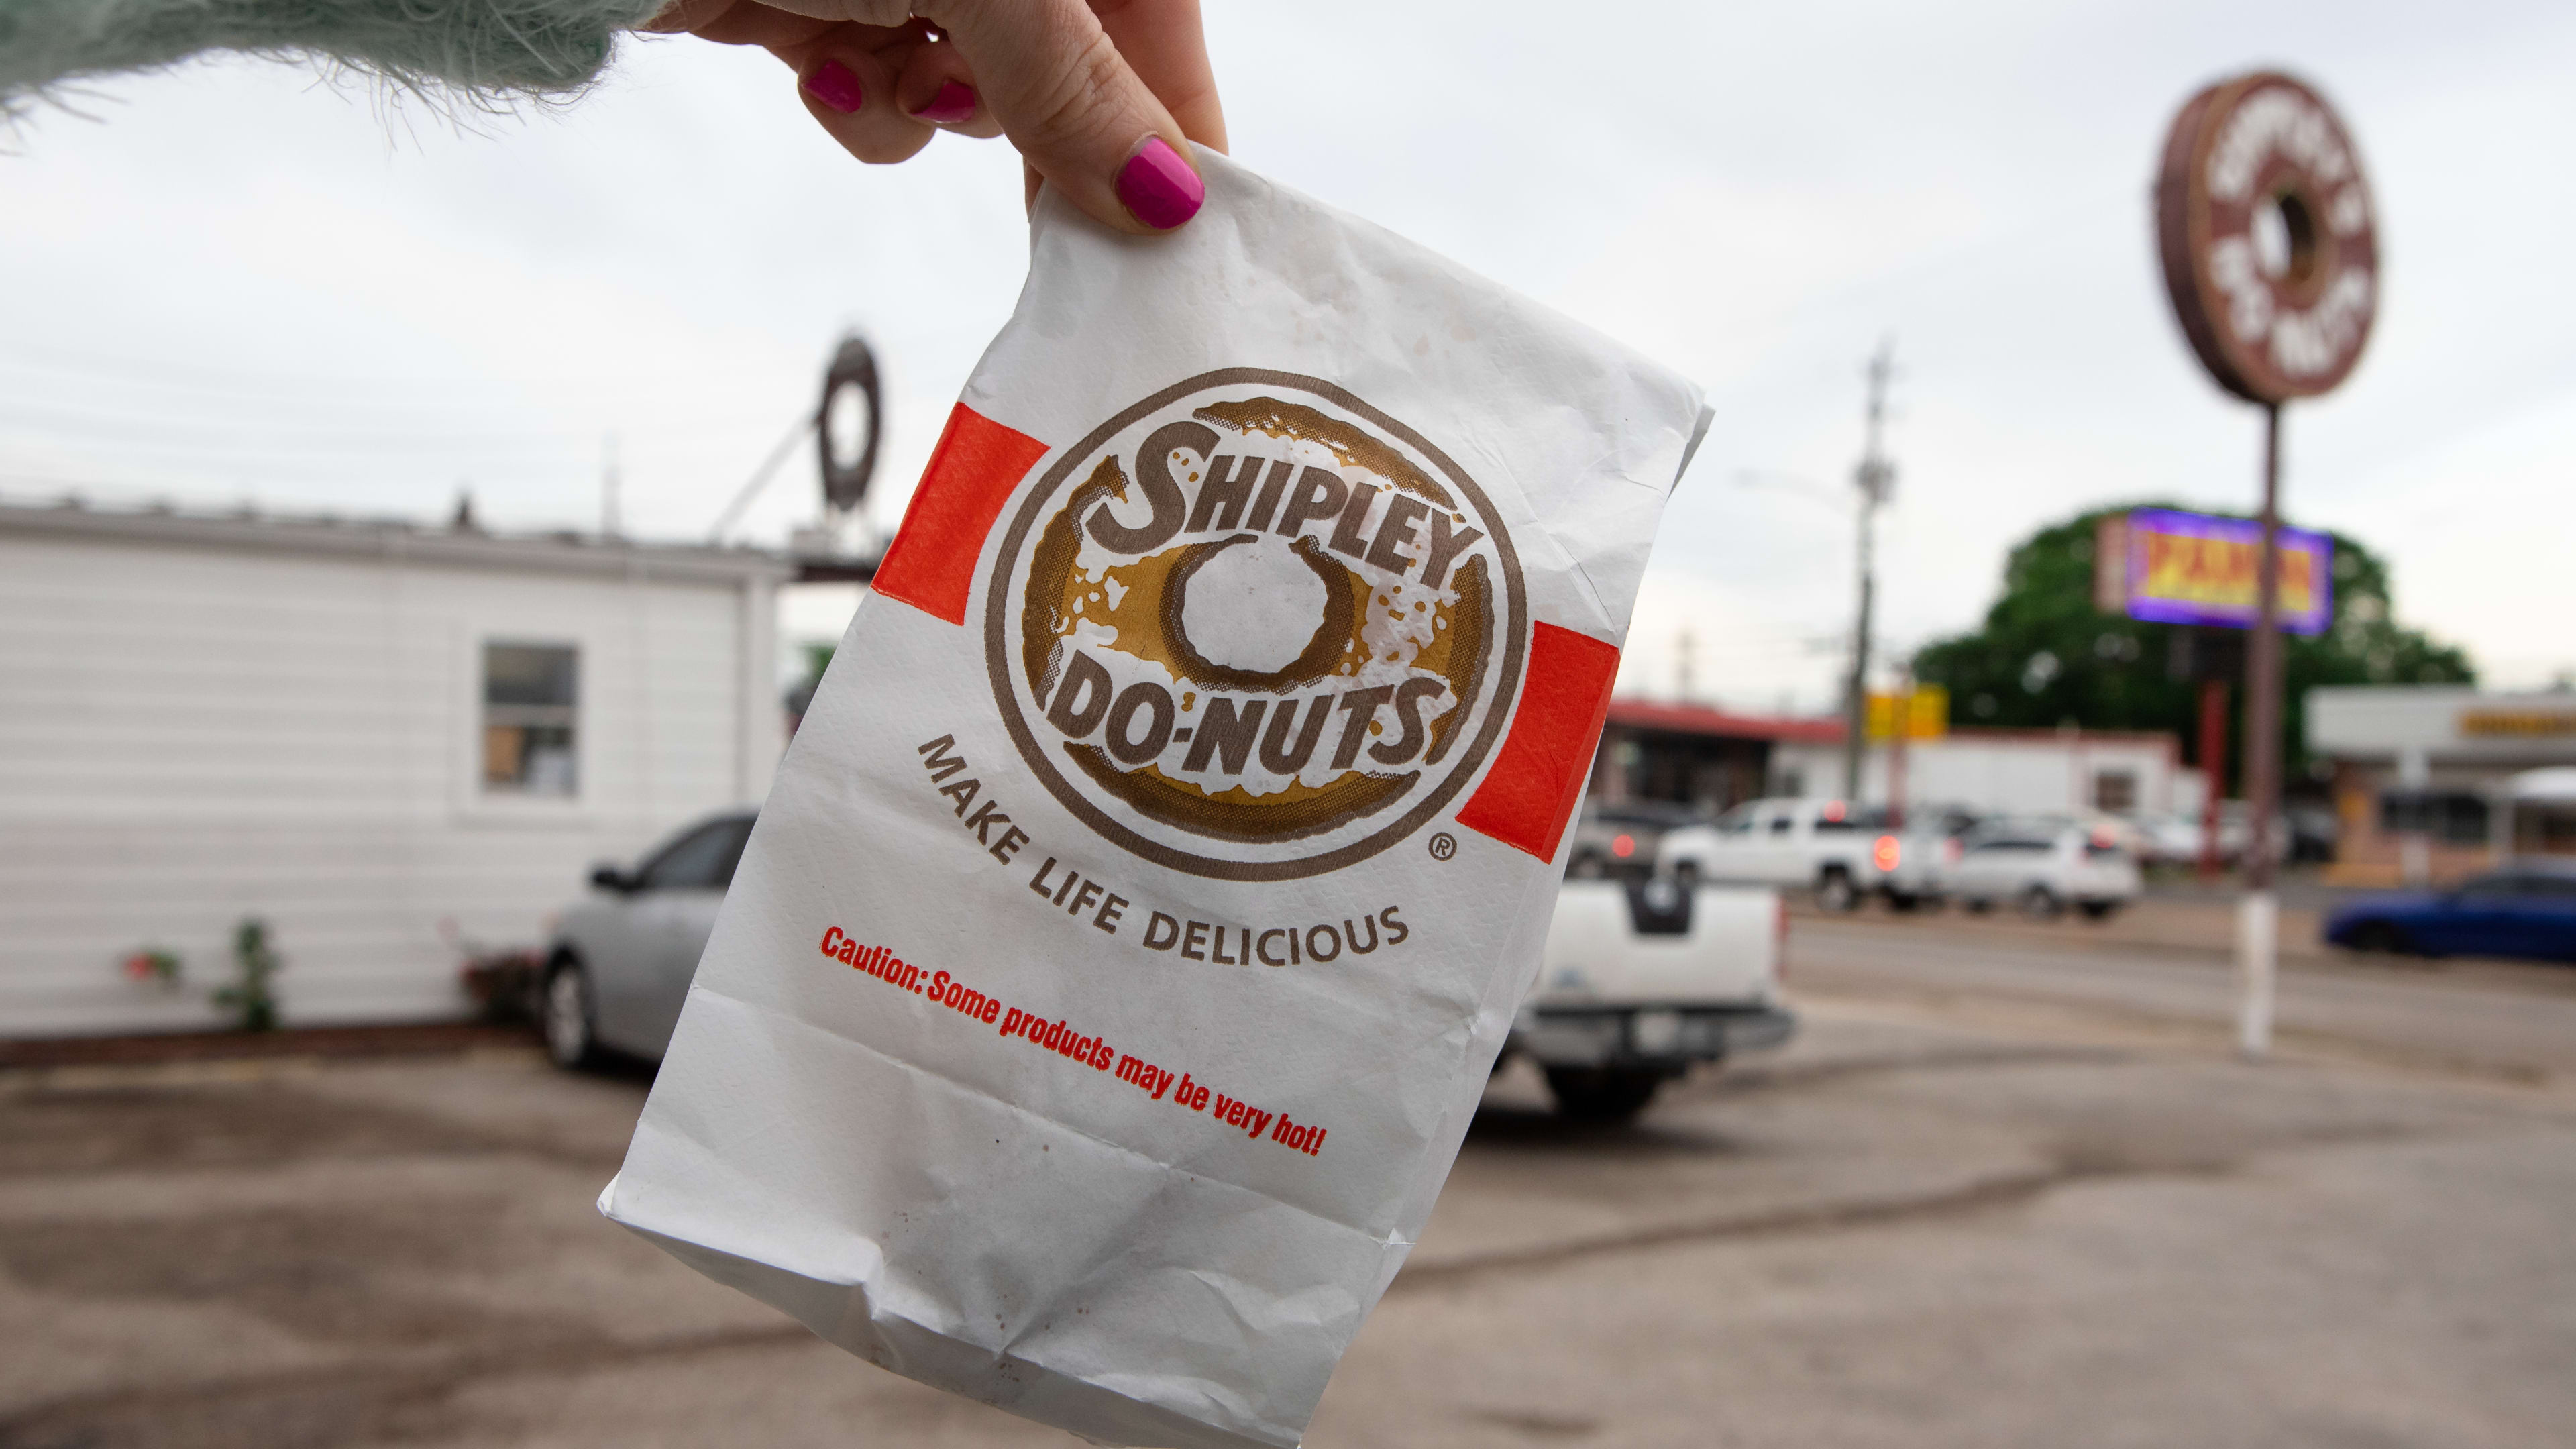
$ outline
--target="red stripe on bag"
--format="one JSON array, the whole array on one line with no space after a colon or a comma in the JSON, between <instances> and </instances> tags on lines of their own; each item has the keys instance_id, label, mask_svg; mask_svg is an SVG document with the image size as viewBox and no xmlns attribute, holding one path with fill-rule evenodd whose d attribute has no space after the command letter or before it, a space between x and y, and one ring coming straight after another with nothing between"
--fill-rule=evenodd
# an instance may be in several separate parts
<instances>
[{"instance_id":1,"label":"red stripe on bag","mask_svg":"<svg viewBox=\"0 0 2576 1449\"><path fill-rule=\"evenodd\" d=\"M1589 771L1605 718L1621 653L1615 646L1542 621L1535 624L1520 701L1491 770L1456 818L1460 825L1551 862Z\"/></svg>"},{"instance_id":2,"label":"red stripe on bag","mask_svg":"<svg viewBox=\"0 0 2576 1449\"><path fill-rule=\"evenodd\" d=\"M911 500L897 534L887 548L871 585L875 593L905 602L953 624L963 625L976 566L984 540L1015 486L1048 450L1047 444L987 419L961 402L954 407Z\"/></svg>"}]
</instances>

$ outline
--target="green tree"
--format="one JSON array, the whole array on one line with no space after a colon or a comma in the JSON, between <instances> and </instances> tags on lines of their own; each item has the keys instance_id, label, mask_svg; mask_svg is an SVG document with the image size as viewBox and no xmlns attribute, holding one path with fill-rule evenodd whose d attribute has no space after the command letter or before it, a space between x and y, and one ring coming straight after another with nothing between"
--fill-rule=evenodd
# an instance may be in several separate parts
<instances>
[{"instance_id":1,"label":"green tree","mask_svg":"<svg viewBox=\"0 0 2576 1449\"><path fill-rule=\"evenodd\" d=\"M804 677L785 692L782 702L791 719L791 732L810 709L812 700L835 652L835 643L807 641L799 646L806 660L807 669Z\"/></svg>"},{"instance_id":2,"label":"green tree","mask_svg":"<svg viewBox=\"0 0 2576 1449\"><path fill-rule=\"evenodd\" d=\"M1954 725L2166 730L2179 735L2187 759L2198 764L2197 688L2168 667L2182 628L2102 613L2093 605L2093 551L2098 519L2133 508L2177 506L2145 503L2090 511L2041 530L2012 550L2006 565L2002 591L1980 630L1930 643L1915 655L1916 678L1948 687ZM2387 563L2356 540L2335 532L2333 625L2317 637L2285 635L2284 778L2294 785L2308 777L2304 724L2304 693L2319 685L2475 683L2467 654L2394 622ZM2232 690L2228 774L2236 779L2242 762L2242 685Z\"/></svg>"}]
</instances>

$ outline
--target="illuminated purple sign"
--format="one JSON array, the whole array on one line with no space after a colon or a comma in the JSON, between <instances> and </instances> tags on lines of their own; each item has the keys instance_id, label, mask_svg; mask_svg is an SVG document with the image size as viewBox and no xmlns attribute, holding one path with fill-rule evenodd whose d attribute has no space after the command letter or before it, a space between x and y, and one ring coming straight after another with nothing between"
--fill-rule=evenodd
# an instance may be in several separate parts
<instances>
[{"instance_id":1,"label":"illuminated purple sign","mask_svg":"<svg viewBox=\"0 0 2576 1449\"><path fill-rule=\"evenodd\" d=\"M2257 566L2260 552L2260 525L2253 521L2163 509L2142 509L2101 519L2096 544L2097 605L2145 621L2246 628L2254 625L2259 605ZM2323 633L2332 619L2332 543L2329 535L2284 527L2277 532L2280 565L2279 622L2285 631L2310 635Z\"/></svg>"}]
</instances>

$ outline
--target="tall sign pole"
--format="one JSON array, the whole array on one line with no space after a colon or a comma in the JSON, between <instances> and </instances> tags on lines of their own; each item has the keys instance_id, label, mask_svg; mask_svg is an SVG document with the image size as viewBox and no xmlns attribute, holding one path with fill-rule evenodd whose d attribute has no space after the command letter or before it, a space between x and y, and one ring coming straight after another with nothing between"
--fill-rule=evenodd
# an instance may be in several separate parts
<instances>
[{"instance_id":1,"label":"tall sign pole","mask_svg":"<svg viewBox=\"0 0 2576 1449\"><path fill-rule=\"evenodd\" d=\"M2257 1058L2270 1050L2277 959L2276 820L2280 786L2282 695L2280 632L2279 484L2282 405L2324 393L2348 377L2368 339L2381 289L2373 202L2349 134L2320 94L2291 76L2266 71L2218 82L2187 100L2168 134L2155 187L2159 253L2177 318L2196 355L2223 389L2262 408L2265 422L2257 613L2247 654L2246 784L2251 824L2238 936L2241 993L2237 1024L2239 1050Z\"/></svg>"},{"instance_id":2,"label":"tall sign pole","mask_svg":"<svg viewBox=\"0 0 2576 1449\"><path fill-rule=\"evenodd\" d=\"M2240 1004L2237 1023L2238 1050L2250 1058L2267 1054L2272 1039L2278 942L2277 857L2272 845L2280 787L2283 690L2279 614L2278 492L2281 404L2275 401L2263 404L2265 440L2257 570L2258 609L2247 652L2248 681L2246 767L2249 825L2239 926Z\"/></svg>"},{"instance_id":3,"label":"tall sign pole","mask_svg":"<svg viewBox=\"0 0 2576 1449\"><path fill-rule=\"evenodd\" d=\"M2225 679L2214 674L2201 679L2199 686L2200 732L2200 758L2205 784L2201 821L2201 847L2196 871L2204 883L2215 883L2222 873L2221 832L2223 821L2221 802L2226 776L2228 685Z\"/></svg>"}]
</instances>

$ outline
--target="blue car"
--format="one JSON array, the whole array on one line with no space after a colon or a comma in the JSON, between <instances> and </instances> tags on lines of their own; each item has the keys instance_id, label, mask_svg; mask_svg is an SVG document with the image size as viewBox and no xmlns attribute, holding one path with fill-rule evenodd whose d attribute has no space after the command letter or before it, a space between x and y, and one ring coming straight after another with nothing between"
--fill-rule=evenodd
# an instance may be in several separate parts
<instances>
[{"instance_id":1,"label":"blue car","mask_svg":"<svg viewBox=\"0 0 2576 1449\"><path fill-rule=\"evenodd\" d=\"M2576 961L2576 862L2520 861L2443 891L2374 894L2351 901L2328 915L2323 933L2329 942L2358 950L2427 955L2469 954Z\"/></svg>"}]
</instances>

